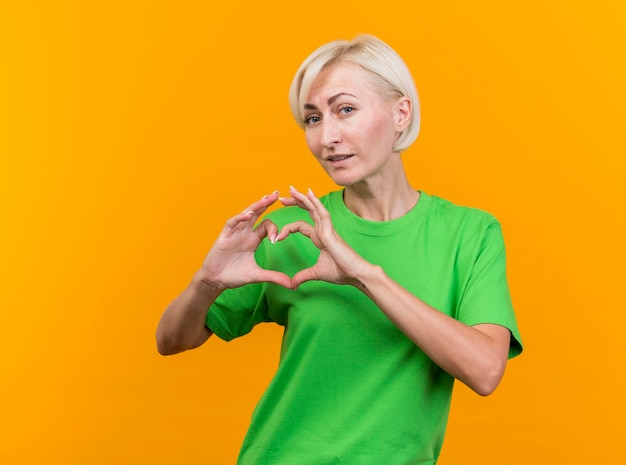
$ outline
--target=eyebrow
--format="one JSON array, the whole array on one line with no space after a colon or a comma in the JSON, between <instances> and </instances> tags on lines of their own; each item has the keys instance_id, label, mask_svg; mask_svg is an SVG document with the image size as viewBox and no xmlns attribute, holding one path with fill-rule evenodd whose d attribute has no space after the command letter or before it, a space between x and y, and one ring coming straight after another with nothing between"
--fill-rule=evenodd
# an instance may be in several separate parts
<instances>
[{"instance_id":1,"label":"eyebrow","mask_svg":"<svg viewBox=\"0 0 626 465\"><path fill-rule=\"evenodd\" d=\"M342 92L330 97L327 101L328 105L332 105L336 100L343 96L349 96L355 98L357 97L352 94L344 92ZM318 108L314 105L309 103L305 103L304 105L304 109L307 110L317 110Z\"/></svg>"}]
</instances>

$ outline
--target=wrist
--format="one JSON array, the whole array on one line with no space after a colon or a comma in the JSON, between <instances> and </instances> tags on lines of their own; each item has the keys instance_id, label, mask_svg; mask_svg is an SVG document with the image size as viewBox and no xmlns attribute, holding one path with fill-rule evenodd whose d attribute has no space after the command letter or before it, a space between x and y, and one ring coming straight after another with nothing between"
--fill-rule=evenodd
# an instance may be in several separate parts
<instances>
[{"instance_id":1,"label":"wrist","mask_svg":"<svg viewBox=\"0 0 626 465\"><path fill-rule=\"evenodd\" d=\"M207 298L215 298L221 294L226 288L226 287L216 281L210 280L202 276L198 270L193 276L191 285L196 291L202 295Z\"/></svg>"},{"instance_id":2,"label":"wrist","mask_svg":"<svg viewBox=\"0 0 626 465\"><path fill-rule=\"evenodd\" d=\"M385 272L381 266L372 264L366 262L357 275L353 284L353 286L365 293L368 294L370 289L380 282L385 277Z\"/></svg>"}]
</instances>

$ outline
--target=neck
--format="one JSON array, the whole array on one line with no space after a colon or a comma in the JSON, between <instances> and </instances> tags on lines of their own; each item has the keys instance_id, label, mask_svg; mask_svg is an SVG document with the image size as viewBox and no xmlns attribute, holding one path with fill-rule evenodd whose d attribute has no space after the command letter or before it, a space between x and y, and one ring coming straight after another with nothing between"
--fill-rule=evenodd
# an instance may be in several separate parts
<instances>
[{"instance_id":1,"label":"neck","mask_svg":"<svg viewBox=\"0 0 626 465\"><path fill-rule=\"evenodd\" d=\"M361 218L373 221L388 221L399 218L409 212L416 204L420 197L420 193L411 187L403 170L402 176L396 176L392 182L388 182L375 186L370 183L361 183L349 186L346 186L344 193L344 202L348 209Z\"/></svg>"}]
</instances>

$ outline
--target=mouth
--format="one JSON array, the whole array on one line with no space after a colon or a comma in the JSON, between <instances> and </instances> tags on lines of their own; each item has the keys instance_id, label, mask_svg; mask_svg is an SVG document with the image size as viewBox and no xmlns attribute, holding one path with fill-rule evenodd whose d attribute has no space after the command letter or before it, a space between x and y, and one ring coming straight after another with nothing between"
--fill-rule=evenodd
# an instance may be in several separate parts
<instances>
[{"instance_id":1,"label":"mouth","mask_svg":"<svg viewBox=\"0 0 626 465\"><path fill-rule=\"evenodd\" d=\"M327 157L327 161L332 162L330 163L340 162L348 159L352 157L354 155L333 155Z\"/></svg>"}]
</instances>

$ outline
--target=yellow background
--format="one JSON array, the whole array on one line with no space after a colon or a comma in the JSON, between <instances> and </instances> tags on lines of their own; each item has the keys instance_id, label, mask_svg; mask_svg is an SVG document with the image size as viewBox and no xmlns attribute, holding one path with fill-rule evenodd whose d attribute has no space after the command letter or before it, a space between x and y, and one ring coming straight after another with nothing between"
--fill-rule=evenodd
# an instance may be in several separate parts
<instances>
[{"instance_id":1,"label":"yellow background","mask_svg":"<svg viewBox=\"0 0 626 465\"><path fill-rule=\"evenodd\" d=\"M405 157L412 184L432 194L491 211L502 221L508 249L510 284L527 352L510 363L503 383L493 397L481 398L458 385L440 464L618 463L622 458L626 311L623 298L626 101L626 10L622 1L346 1L290 2L122 1L3 1L0 5L0 461L9 464L131 464L234 463L252 409L277 364L280 330L265 324L248 337L228 344L214 339L199 350L168 358L156 354L153 332L163 308L186 285L226 219L266 193L293 185L323 193L334 187L308 153L301 132L292 121L285 96L293 73L305 55L327 40L371 32L389 43L406 59L417 81L423 109L423 133Z\"/></svg>"}]
</instances>

